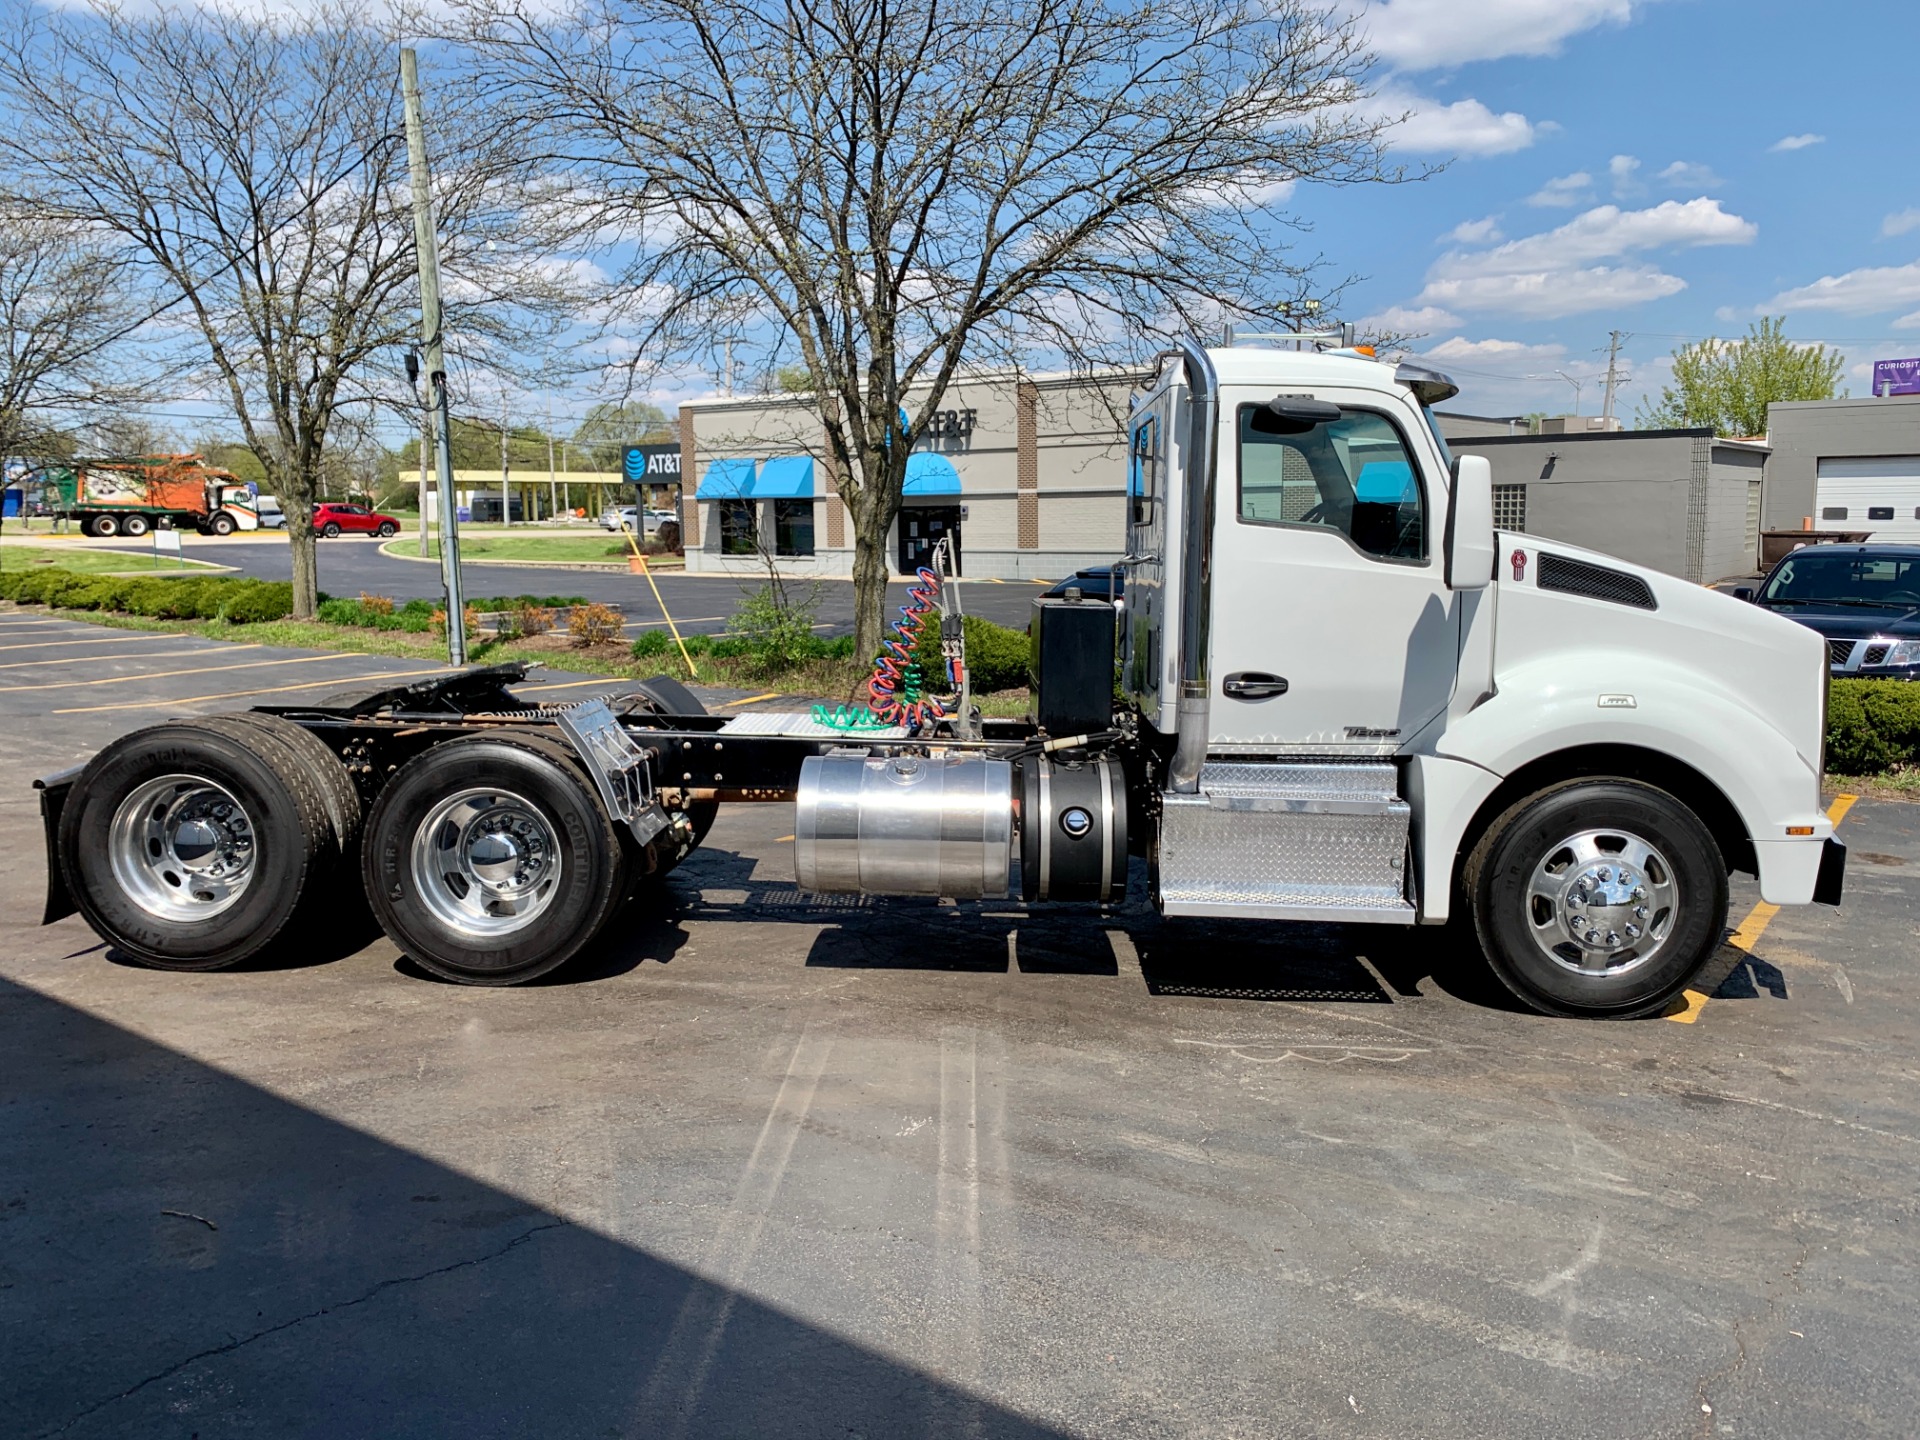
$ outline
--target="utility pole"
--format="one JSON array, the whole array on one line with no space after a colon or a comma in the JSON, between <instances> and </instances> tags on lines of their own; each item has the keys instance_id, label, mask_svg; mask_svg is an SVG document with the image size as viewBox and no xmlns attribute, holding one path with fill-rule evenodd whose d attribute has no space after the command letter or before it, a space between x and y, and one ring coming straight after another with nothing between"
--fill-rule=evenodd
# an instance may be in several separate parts
<instances>
[{"instance_id":1,"label":"utility pole","mask_svg":"<svg viewBox=\"0 0 1920 1440\"><path fill-rule=\"evenodd\" d=\"M434 396L440 552L447 623L448 662L453 667L467 664L464 626L464 604L459 567L458 526L451 468L450 421L436 234L431 209L429 178L416 54L412 48L401 49L403 98L422 300L422 334L428 378Z\"/></svg>"},{"instance_id":2,"label":"utility pole","mask_svg":"<svg viewBox=\"0 0 1920 1440\"><path fill-rule=\"evenodd\" d=\"M1608 367L1604 383L1605 391L1603 414L1606 420L1611 420L1614 415L1617 386L1628 378L1617 373L1618 351L1630 335L1626 332L1615 330L1610 332L1610 342L1608 348Z\"/></svg>"},{"instance_id":3,"label":"utility pole","mask_svg":"<svg viewBox=\"0 0 1920 1440\"><path fill-rule=\"evenodd\" d=\"M546 443L549 465L549 520L558 517L556 475L554 461L554 443L552 431L552 397L549 389L546 398Z\"/></svg>"},{"instance_id":4,"label":"utility pole","mask_svg":"<svg viewBox=\"0 0 1920 1440\"><path fill-rule=\"evenodd\" d=\"M418 500L419 556L423 559L429 555L429 498L430 492L429 457L432 441L432 424L433 408L430 389L420 388L415 352L408 351L409 377L421 406L420 417Z\"/></svg>"}]
</instances>

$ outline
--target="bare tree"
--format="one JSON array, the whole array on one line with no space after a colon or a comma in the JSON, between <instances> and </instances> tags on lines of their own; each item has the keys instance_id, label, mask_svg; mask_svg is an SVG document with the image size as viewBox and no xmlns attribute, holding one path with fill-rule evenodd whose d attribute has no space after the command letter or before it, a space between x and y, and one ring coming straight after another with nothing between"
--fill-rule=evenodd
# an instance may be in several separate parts
<instances>
[{"instance_id":1,"label":"bare tree","mask_svg":"<svg viewBox=\"0 0 1920 1440\"><path fill-rule=\"evenodd\" d=\"M41 455L64 444L62 429L76 418L136 392L120 362L122 343L149 313L128 289L126 268L98 236L79 226L48 218L32 205L0 201L0 457Z\"/></svg>"},{"instance_id":2,"label":"bare tree","mask_svg":"<svg viewBox=\"0 0 1920 1440\"><path fill-rule=\"evenodd\" d=\"M1382 161L1383 117L1363 103L1369 58L1348 6L1307 0L784 0L584 0L561 21L544 0L454 0L507 109L546 143L634 257L620 279L640 355L658 363L729 345L801 365L823 420L826 458L854 521L858 644L877 648L884 604L884 537L899 507L909 447L961 367L1017 367L1033 356L1081 367L1138 360L1170 329L1215 329L1224 318L1282 321L1336 292L1275 238L1295 222L1279 209L1294 186L1398 178Z\"/></svg>"},{"instance_id":3,"label":"bare tree","mask_svg":"<svg viewBox=\"0 0 1920 1440\"><path fill-rule=\"evenodd\" d=\"M213 389L227 398L246 443L260 459L289 519L296 617L314 613L316 577L311 515L331 430L344 407L383 405L411 414L397 350L418 333L417 282L394 39L357 0L329 0L296 14L168 7L124 9L110 0L90 0L82 10L47 11L21 6L0 38L0 162L36 187L43 213L114 235L163 292L178 299L181 320ZM544 255L523 202L514 136L449 93L435 98L435 150L444 158L435 200L442 225L450 326L461 323L471 339L476 314L527 316L557 294L565 269L536 264Z\"/></svg>"}]
</instances>

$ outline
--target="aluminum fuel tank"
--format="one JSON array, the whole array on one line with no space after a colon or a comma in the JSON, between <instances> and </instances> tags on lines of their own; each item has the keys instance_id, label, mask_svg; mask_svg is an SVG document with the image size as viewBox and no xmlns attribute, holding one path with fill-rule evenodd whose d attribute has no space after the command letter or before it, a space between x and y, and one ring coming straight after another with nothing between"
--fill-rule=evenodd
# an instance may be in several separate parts
<instances>
[{"instance_id":1,"label":"aluminum fuel tank","mask_svg":"<svg viewBox=\"0 0 1920 1440\"><path fill-rule=\"evenodd\" d=\"M997 899L1008 894L1013 832L1012 765L1006 761L955 753L947 756L812 756L802 763L796 801L795 856L797 881L802 890Z\"/></svg>"}]
</instances>

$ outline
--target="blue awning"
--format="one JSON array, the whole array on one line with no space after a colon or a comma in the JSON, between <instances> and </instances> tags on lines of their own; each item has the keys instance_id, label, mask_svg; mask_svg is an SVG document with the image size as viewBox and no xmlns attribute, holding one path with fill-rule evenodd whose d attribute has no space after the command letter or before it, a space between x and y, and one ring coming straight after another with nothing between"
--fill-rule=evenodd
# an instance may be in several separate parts
<instances>
[{"instance_id":1,"label":"blue awning","mask_svg":"<svg viewBox=\"0 0 1920 1440\"><path fill-rule=\"evenodd\" d=\"M749 498L753 491L755 479L755 462L750 459L716 459L710 463L698 486L696 498L703 501L740 499Z\"/></svg>"},{"instance_id":2,"label":"blue awning","mask_svg":"<svg viewBox=\"0 0 1920 1440\"><path fill-rule=\"evenodd\" d=\"M814 461L808 456L785 456L764 461L752 483L752 496L757 499L773 498L814 499Z\"/></svg>"},{"instance_id":3,"label":"blue awning","mask_svg":"<svg viewBox=\"0 0 1920 1440\"><path fill-rule=\"evenodd\" d=\"M960 477L952 464L943 456L931 453L917 453L908 457L903 494L911 496L928 495L957 495L961 493Z\"/></svg>"}]
</instances>

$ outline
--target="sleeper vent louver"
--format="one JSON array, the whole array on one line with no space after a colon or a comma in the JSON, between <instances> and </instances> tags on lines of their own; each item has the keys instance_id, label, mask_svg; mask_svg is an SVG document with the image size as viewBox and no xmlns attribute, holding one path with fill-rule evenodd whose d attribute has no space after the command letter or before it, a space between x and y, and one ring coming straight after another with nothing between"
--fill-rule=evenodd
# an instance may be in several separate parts
<instances>
[{"instance_id":1,"label":"sleeper vent louver","mask_svg":"<svg viewBox=\"0 0 1920 1440\"><path fill-rule=\"evenodd\" d=\"M1648 584L1638 577L1619 571L1543 551L1538 558L1537 588L1576 595L1631 607L1652 610L1659 608Z\"/></svg>"}]
</instances>

